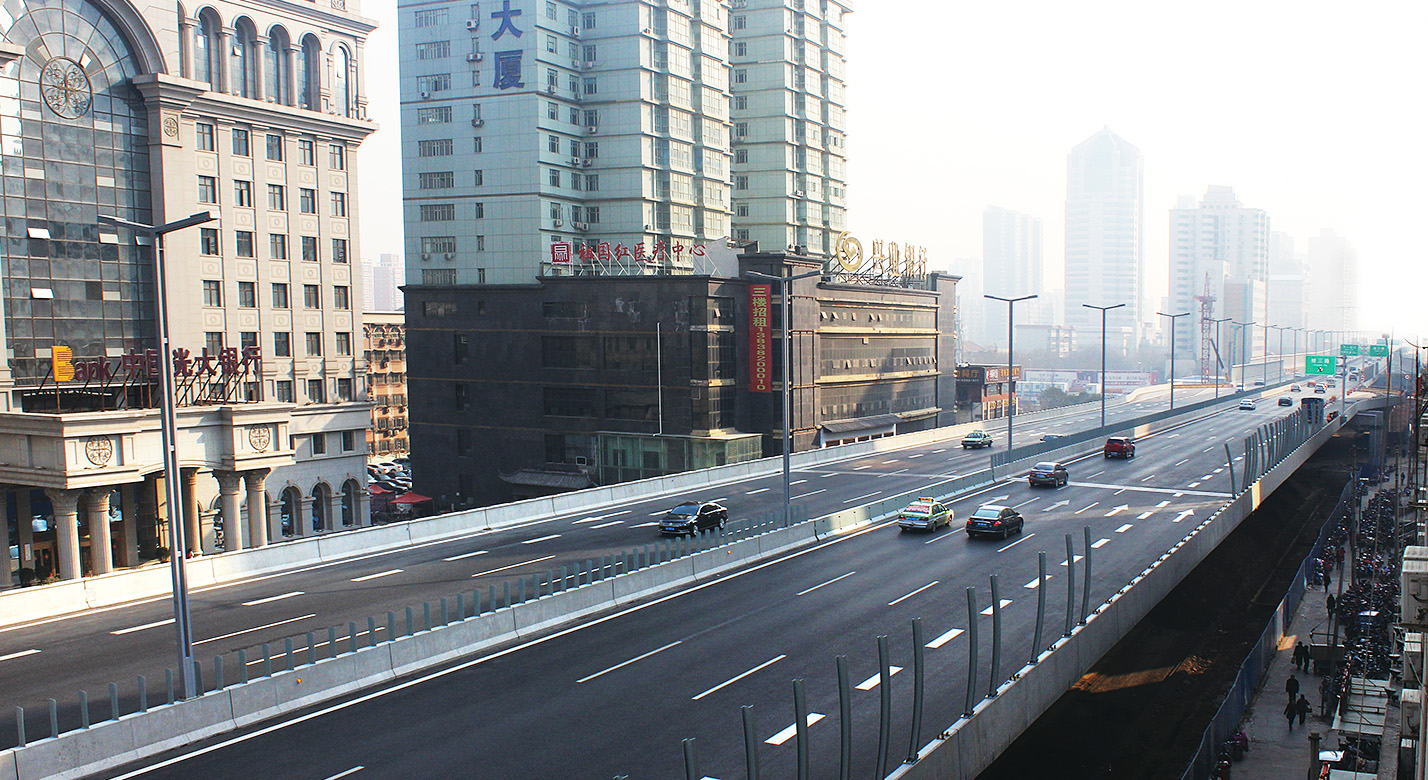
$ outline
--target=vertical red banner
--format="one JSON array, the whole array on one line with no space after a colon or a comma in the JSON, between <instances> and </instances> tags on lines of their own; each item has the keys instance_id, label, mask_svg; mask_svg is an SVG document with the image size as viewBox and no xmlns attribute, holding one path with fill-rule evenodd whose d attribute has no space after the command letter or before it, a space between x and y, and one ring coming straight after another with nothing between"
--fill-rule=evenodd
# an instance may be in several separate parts
<instances>
[{"instance_id":1,"label":"vertical red banner","mask_svg":"<svg viewBox=\"0 0 1428 780\"><path fill-rule=\"evenodd\" d=\"M771 393L772 347L772 339L770 319L771 307L771 285L749 285L749 332L750 378L749 391L755 392Z\"/></svg>"}]
</instances>

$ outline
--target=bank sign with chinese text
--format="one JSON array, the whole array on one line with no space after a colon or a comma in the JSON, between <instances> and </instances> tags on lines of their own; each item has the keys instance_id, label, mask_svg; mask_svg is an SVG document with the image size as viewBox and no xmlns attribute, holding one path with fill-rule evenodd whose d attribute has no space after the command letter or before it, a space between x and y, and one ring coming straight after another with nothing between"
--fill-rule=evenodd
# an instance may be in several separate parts
<instances>
[{"instance_id":1,"label":"bank sign with chinese text","mask_svg":"<svg viewBox=\"0 0 1428 780\"><path fill-rule=\"evenodd\" d=\"M824 275L829 279L848 283L906 286L924 282L926 278L926 248L909 243L901 244L895 241L873 240L866 257L860 240L845 231L837 237L833 254L825 263Z\"/></svg>"}]
</instances>

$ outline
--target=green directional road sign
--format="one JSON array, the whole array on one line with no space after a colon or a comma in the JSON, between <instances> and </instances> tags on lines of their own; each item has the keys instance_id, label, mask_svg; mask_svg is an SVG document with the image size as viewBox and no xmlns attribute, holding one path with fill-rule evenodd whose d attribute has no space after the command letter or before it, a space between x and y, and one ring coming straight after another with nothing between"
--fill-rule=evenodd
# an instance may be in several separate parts
<instances>
[{"instance_id":1,"label":"green directional road sign","mask_svg":"<svg viewBox=\"0 0 1428 780\"><path fill-rule=\"evenodd\" d=\"M1306 355L1305 373L1309 375L1332 375L1336 373L1337 369L1337 357L1325 355Z\"/></svg>"},{"instance_id":2,"label":"green directional road sign","mask_svg":"<svg viewBox=\"0 0 1428 780\"><path fill-rule=\"evenodd\" d=\"M1369 355L1375 357L1384 357L1388 355L1388 346L1385 344L1377 344L1373 345L1369 345Z\"/></svg>"},{"instance_id":3,"label":"green directional road sign","mask_svg":"<svg viewBox=\"0 0 1428 780\"><path fill-rule=\"evenodd\" d=\"M1341 350L1340 354L1343 356L1359 356L1361 353L1359 344L1341 344Z\"/></svg>"}]
</instances>

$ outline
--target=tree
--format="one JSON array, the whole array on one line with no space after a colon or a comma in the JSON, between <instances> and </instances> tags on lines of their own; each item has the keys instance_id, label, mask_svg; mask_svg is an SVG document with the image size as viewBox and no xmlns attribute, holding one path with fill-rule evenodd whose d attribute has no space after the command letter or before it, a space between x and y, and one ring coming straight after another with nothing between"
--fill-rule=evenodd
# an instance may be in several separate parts
<instances>
[{"instance_id":1,"label":"tree","mask_svg":"<svg viewBox=\"0 0 1428 780\"><path fill-rule=\"evenodd\" d=\"M1069 393L1053 387L1048 387L1039 394L1039 404L1042 409L1053 409L1073 405L1092 402L1100 400L1100 395L1088 393Z\"/></svg>"}]
</instances>

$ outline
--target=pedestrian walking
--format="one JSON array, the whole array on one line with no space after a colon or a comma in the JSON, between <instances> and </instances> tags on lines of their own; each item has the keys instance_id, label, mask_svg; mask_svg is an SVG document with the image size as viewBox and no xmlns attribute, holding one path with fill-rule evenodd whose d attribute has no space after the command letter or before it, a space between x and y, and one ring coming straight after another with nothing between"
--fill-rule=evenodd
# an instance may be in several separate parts
<instances>
[{"instance_id":1,"label":"pedestrian walking","mask_svg":"<svg viewBox=\"0 0 1428 780\"><path fill-rule=\"evenodd\" d=\"M1296 700L1291 699L1284 709L1284 714L1287 720L1288 730L1291 734L1292 732L1295 718L1297 714Z\"/></svg>"},{"instance_id":2,"label":"pedestrian walking","mask_svg":"<svg viewBox=\"0 0 1428 780\"><path fill-rule=\"evenodd\" d=\"M1332 579L1331 575L1330 570L1326 567L1323 573L1323 577L1324 585L1326 592L1331 590L1331 581Z\"/></svg>"},{"instance_id":3,"label":"pedestrian walking","mask_svg":"<svg viewBox=\"0 0 1428 780\"><path fill-rule=\"evenodd\" d=\"M1300 683L1295 675L1291 673L1285 684L1285 688L1288 698L1289 705L1293 705L1297 696L1299 695L1300 687Z\"/></svg>"},{"instance_id":4,"label":"pedestrian walking","mask_svg":"<svg viewBox=\"0 0 1428 780\"><path fill-rule=\"evenodd\" d=\"M1294 705L1295 711L1298 716L1299 723L1301 726L1305 725L1307 714L1312 711L1312 705L1302 693Z\"/></svg>"},{"instance_id":5,"label":"pedestrian walking","mask_svg":"<svg viewBox=\"0 0 1428 780\"><path fill-rule=\"evenodd\" d=\"M1307 672L1308 650L1304 643L1301 641L1296 644L1293 653L1293 658L1296 668Z\"/></svg>"},{"instance_id":6,"label":"pedestrian walking","mask_svg":"<svg viewBox=\"0 0 1428 780\"><path fill-rule=\"evenodd\" d=\"M1326 599L1326 611L1331 617L1335 613L1336 601L1335 596L1331 593L1329 593Z\"/></svg>"},{"instance_id":7,"label":"pedestrian walking","mask_svg":"<svg viewBox=\"0 0 1428 780\"><path fill-rule=\"evenodd\" d=\"M1330 677L1326 675L1321 680L1320 686L1321 706L1321 715L1325 716L1329 715L1330 703L1332 696L1332 682Z\"/></svg>"}]
</instances>

